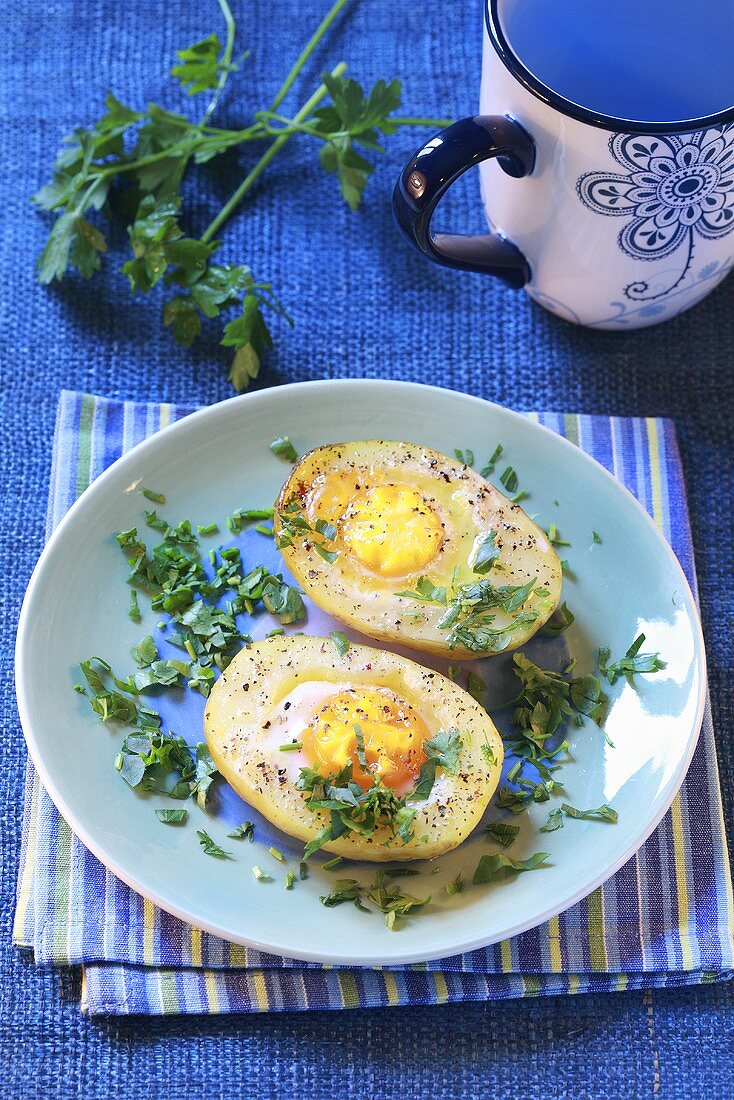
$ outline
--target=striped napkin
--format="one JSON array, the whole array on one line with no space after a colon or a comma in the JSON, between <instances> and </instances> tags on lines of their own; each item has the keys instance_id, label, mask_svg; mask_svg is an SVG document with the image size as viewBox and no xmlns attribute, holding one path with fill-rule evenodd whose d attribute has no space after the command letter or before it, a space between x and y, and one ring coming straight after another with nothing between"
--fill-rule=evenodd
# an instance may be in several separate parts
<instances>
[{"instance_id":1,"label":"striped napkin","mask_svg":"<svg viewBox=\"0 0 734 1100\"><path fill-rule=\"evenodd\" d=\"M83 846L56 811L32 767L28 766L14 943L33 950L37 963L83 967L82 1009L91 1014L217 1013L316 1009L416 1003L422 1004L706 983L731 976L734 951L734 913L711 719L707 708L701 739L682 789L665 819L633 859L600 889L558 917L511 940L460 956L398 968L330 967L272 956L222 941L164 913L116 879ZM680 461L672 423L667 421L532 413L534 419L570 439L609 468L638 497L672 544L695 590L693 559ZM192 410L169 405L124 403L65 391L58 408L48 519L49 533L87 485L128 448Z\"/></svg>"}]
</instances>

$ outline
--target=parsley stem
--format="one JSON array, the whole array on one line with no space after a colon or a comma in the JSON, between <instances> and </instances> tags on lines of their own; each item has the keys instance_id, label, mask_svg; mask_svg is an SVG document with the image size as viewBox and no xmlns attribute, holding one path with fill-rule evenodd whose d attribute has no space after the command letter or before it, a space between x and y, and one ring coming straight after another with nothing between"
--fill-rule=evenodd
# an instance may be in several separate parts
<instances>
[{"instance_id":1,"label":"parsley stem","mask_svg":"<svg viewBox=\"0 0 734 1100\"><path fill-rule=\"evenodd\" d=\"M256 181L290 137L291 133L285 132L274 141L254 166L228 201L205 230L200 239L202 243L208 243L235 210ZM322 83L294 117L293 123L300 124L328 93L326 86ZM332 78L337 79L344 73L347 67L345 62L341 62L331 71Z\"/></svg>"},{"instance_id":2,"label":"parsley stem","mask_svg":"<svg viewBox=\"0 0 734 1100\"><path fill-rule=\"evenodd\" d=\"M390 123L397 126L408 126L415 127L422 126L442 129L452 125L455 120L451 119L408 117L397 117L391 115L389 119Z\"/></svg>"},{"instance_id":3,"label":"parsley stem","mask_svg":"<svg viewBox=\"0 0 734 1100\"><path fill-rule=\"evenodd\" d=\"M276 110L287 94L301 70L328 29L348 2L350 0L338 0L327 13L307 43L285 79L270 107L271 112Z\"/></svg>"},{"instance_id":4,"label":"parsley stem","mask_svg":"<svg viewBox=\"0 0 734 1100\"><path fill-rule=\"evenodd\" d=\"M212 115L218 104L230 73L232 71L231 63L235 37L235 23L227 0L219 0L219 5L225 21L227 33L225 46L220 64L220 76L214 94L204 114L201 125L204 125Z\"/></svg>"}]
</instances>

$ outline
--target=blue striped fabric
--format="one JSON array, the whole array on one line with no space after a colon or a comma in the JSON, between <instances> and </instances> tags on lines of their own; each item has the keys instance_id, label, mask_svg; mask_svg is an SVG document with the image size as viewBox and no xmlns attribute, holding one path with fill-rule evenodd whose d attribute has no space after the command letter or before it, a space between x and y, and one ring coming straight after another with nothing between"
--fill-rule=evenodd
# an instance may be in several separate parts
<instances>
[{"instance_id":1,"label":"blue striped fabric","mask_svg":"<svg viewBox=\"0 0 734 1100\"><path fill-rule=\"evenodd\" d=\"M38 963L84 966L82 1004L89 1013L167 1013L268 1011L475 1000L701 983L730 976L734 951L734 916L711 721L707 711L701 738L683 788L668 815L635 857L594 894L546 924L506 942L460 956L402 968L368 969L320 966L267 955L207 935L156 909L110 874L69 831L29 765L14 941L33 950ZM570 438L606 466L636 494L670 540L695 590L695 575L682 475L673 426L669 421L531 413L546 426ZM48 516L50 532L85 486L123 452L162 426L191 410L165 405L123 403L66 392L59 405Z\"/></svg>"}]
</instances>

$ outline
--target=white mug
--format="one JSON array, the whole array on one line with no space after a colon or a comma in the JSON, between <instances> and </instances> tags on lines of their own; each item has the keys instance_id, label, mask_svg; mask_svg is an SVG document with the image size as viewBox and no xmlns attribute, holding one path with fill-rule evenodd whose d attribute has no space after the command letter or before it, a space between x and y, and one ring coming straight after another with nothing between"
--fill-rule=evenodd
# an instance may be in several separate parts
<instances>
[{"instance_id":1,"label":"white mug","mask_svg":"<svg viewBox=\"0 0 734 1100\"><path fill-rule=\"evenodd\" d=\"M397 222L410 241L428 257L443 265L497 275L511 286L524 288L537 303L569 321L601 329L627 329L659 323L693 306L723 279L734 262L734 107L724 106L706 115L671 122L652 120L643 102L635 120L602 113L597 106L580 105L546 84L525 64L506 34L505 16L527 0L486 0L480 115L459 121L433 137L408 162L397 182L392 202ZM431 219L439 200L454 180L474 164L480 165L482 195L491 235L461 236L432 232ZM734 103L734 64L732 60L721 102ZM689 19L696 20L696 5L690 4ZM685 48L685 27L676 28Z\"/></svg>"}]
</instances>

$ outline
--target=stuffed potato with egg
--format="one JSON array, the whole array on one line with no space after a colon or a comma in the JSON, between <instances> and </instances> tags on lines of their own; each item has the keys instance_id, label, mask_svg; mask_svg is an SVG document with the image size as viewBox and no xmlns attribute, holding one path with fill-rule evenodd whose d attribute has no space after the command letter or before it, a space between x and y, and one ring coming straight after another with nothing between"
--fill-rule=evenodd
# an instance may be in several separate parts
<instances>
[{"instance_id":1,"label":"stuffed potato with egg","mask_svg":"<svg viewBox=\"0 0 734 1100\"><path fill-rule=\"evenodd\" d=\"M429 858L451 850L461 843L478 823L499 781L503 757L502 740L487 713L469 694L448 679L401 656L354 644L341 653L331 639L292 634L255 642L240 651L216 683L206 705L204 734L218 769L238 793L280 829L307 842L331 832L334 816L329 809L312 809L314 776L330 777L341 793L325 784L315 789L333 799L352 800L338 834L320 845L327 851L352 859L378 861ZM380 819L375 828L365 828L362 808L375 794L396 816ZM436 747L451 742L451 754L441 754ZM304 789L303 777L310 778L310 790ZM395 824L408 825L400 836ZM429 784L424 784L428 760Z\"/></svg>"},{"instance_id":2,"label":"stuffed potato with egg","mask_svg":"<svg viewBox=\"0 0 734 1100\"><path fill-rule=\"evenodd\" d=\"M295 466L275 505L275 536L287 566L308 595L321 608L371 637L442 655L471 659L516 648L526 642L549 618L561 600L562 566L546 534L518 506L469 467L427 447L401 442L373 440L321 446L307 453Z\"/></svg>"}]
</instances>

